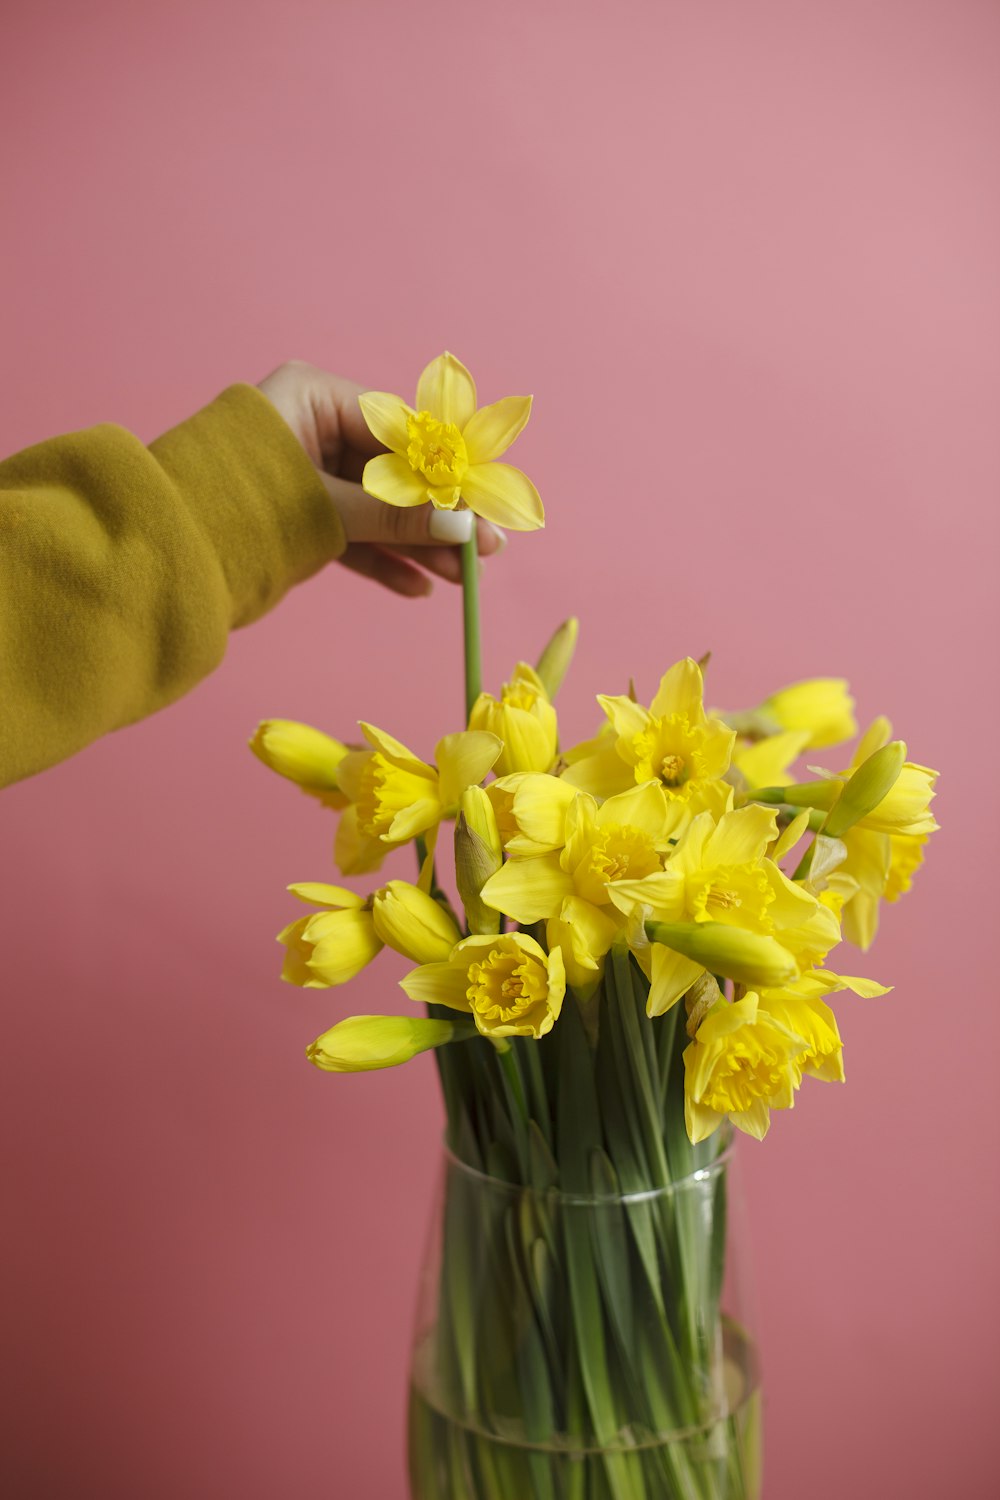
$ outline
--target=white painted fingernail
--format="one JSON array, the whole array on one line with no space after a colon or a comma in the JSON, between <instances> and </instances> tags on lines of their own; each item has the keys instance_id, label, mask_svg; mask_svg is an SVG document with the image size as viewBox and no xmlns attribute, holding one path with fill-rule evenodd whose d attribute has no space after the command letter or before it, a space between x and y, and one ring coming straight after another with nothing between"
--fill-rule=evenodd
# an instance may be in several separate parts
<instances>
[{"instance_id":1,"label":"white painted fingernail","mask_svg":"<svg viewBox=\"0 0 1000 1500\"><path fill-rule=\"evenodd\" d=\"M508 537L505 531L493 523L486 521L484 523L495 536L498 540L497 552L502 551L507 544Z\"/></svg>"},{"instance_id":2,"label":"white painted fingernail","mask_svg":"<svg viewBox=\"0 0 1000 1500\"><path fill-rule=\"evenodd\" d=\"M431 537L438 541L448 544L459 544L468 542L471 538L474 521L473 513L468 510L457 510L453 511L434 509L429 521L428 530Z\"/></svg>"}]
</instances>

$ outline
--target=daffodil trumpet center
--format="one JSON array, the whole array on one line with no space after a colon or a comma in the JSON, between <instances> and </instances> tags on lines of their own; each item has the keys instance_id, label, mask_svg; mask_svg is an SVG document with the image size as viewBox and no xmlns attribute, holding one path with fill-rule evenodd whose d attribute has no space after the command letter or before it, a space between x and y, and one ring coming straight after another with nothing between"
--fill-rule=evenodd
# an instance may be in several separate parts
<instances>
[{"instance_id":1,"label":"daffodil trumpet center","mask_svg":"<svg viewBox=\"0 0 1000 1500\"><path fill-rule=\"evenodd\" d=\"M362 775L357 804L359 824L370 837L387 837L396 816L433 792L434 788L430 780L395 766L377 751L371 757Z\"/></svg>"},{"instance_id":2,"label":"daffodil trumpet center","mask_svg":"<svg viewBox=\"0 0 1000 1500\"><path fill-rule=\"evenodd\" d=\"M467 998L474 1013L486 1022L507 1024L522 1019L536 1006L546 1002L548 984L546 972L538 961L527 955L493 949L483 961L471 964L468 974Z\"/></svg>"},{"instance_id":3,"label":"daffodil trumpet center","mask_svg":"<svg viewBox=\"0 0 1000 1500\"><path fill-rule=\"evenodd\" d=\"M705 733L700 727L691 725L686 715L673 714L663 718L651 717L646 728L633 737L633 751L636 761L636 777L638 781L659 780L667 791L680 791L693 778L698 781L705 774L699 751Z\"/></svg>"},{"instance_id":4,"label":"daffodil trumpet center","mask_svg":"<svg viewBox=\"0 0 1000 1500\"><path fill-rule=\"evenodd\" d=\"M681 785L687 780L689 773L684 761L680 755L669 753L662 760L660 770L660 778L664 784L670 787L677 787Z\"/></svg>"},{"instance_id":5,"label":"daffodil trumpet center","mask_svg":"<svg viewBox=\"0 0 1000 1500\"><path fill-rule=\"evenodd\" d=\"M728 921L765 933L774 931L769 909L775 898L764 870L755 868L723 867L689 880L689 896L692 912L696 920Z\"/></svg>"},{"instance_id":6,"label":"daffodil trumpet center","mask_svg":"<svg viewBox=\"0 0 1000 1500\"><path fill-rule=\"evenodd\" d=\"M578 894L597 905L608 904L607 885L611 882L626 879L638 880L661 869L662 862L650 836L646 833L630 825L622 824L598 833L574 872L574 880Z\"/></svg>"},{"instance_id":7,"label":"daffodil trumpet center","mask_svg":"<svg viewBox=\"0 0 1000 1500\"><path fill-rule=\"evenodd\" d=\"M776 1050L765 1045L755 1036L749 1036L740 1040L726 1057L716 1065L710 1085L701 1102L720 1113L749 1111L756 1098L770 1098L779 1091L784 1076L784 1060Z\"/></svg>"},{"instance_id":8,"label":"daffodil trumpet center","mask_svg":"<svg viewBox=\"0 0 1000 1500\"><path fill-rule=\"evenodd\" d=\"M469 459L463 436L456 424L439 420L425 410L407 417L407 459L412 469L423 476L429 484L437 488L455 487L460 485L469 470Z\"/></svg>"}]
</instances>

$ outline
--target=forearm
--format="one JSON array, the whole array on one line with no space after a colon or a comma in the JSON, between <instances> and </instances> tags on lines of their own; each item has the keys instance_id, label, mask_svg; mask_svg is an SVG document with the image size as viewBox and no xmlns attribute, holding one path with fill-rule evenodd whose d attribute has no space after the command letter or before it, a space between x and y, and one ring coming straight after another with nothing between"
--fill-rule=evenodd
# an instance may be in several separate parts
<instances>
[{"instance_id":1,"label":"forearm","mask_svg":"<svg viewBox=\"0 0 1000 1500\"><path fill-rule=\"evenodd\" d=\"M294 584L343 551L344 534L326 492L294 434L255 388L239 385L147 448L121 428L104 426L41 444L0 464L0 786L30 775L70 755L105 732L142 718L183 695L222 660L229 630L260 617Z\"/></svg>"}]
</instances>

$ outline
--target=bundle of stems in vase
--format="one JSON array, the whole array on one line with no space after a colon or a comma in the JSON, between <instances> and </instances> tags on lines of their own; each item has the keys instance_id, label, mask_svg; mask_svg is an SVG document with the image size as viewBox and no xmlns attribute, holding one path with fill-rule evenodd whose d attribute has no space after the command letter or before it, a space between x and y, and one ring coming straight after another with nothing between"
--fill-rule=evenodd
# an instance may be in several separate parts
<instances>
[{"instance_id":1,"label":"bundle of stems in vase","mask_svg":"<svg viewBox=\"0 0 1000 1500\"><path fill-rule=\"evenodd\" d=\"M853 702L840 678L796 682L747 712L705 709L703 663L686 657L666 669L648 706L635 693L597 696L604 720L590 741L562 746L554 701L576 646L576 621L561 626L534 665L518 662L497 696L481 691L475 531L463 550L466 719L426 760L380 728L362 722L363 744L351 746L305 724L266 720L250 742L261 760L339 814L334 856L344 876L366 876L404 846L416 852L415 880L392 878L363 892L320 881L288 887L311 910L283 930L285 980L310 988L342 985L389 947L411 959L401 1014L345 1017L307 1047L309 1061L331 1073L391 1067L433 1048L446 1104L449 1154L433 1318L417 1348L410 1441L416 1496L731 1500L756 1494L755 1360L745 1329L722 1312L729 1144L734 1128L762 1140L773 1111L791 1108L805 1079L843 1080L842 1046L831 995L884 996L886 986L826 967L842 936L866 950L876 934L880 904L907 891L931 831L935 772L910 760L885 719L875 719L841 769L795 777L793 764L856 736ZM383 392L360 398L370 429L388 451L366 466L364 488L388 504L465 507L506 528L533 530L544 523L538 491L520 470L498 460L528 420L531 398L510 397L480 409L470 372L445 353L421 374L414 406Z\"/></svg>"}]
</instances>

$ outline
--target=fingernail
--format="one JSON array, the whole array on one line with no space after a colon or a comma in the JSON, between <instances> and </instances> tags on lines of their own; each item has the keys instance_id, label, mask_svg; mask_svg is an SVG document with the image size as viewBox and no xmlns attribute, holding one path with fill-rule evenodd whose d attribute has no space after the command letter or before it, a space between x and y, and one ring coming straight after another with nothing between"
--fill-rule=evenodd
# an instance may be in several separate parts
<instances>
[{"instance_id":1,"label":"fingernail","mask_svg":"<svg viewBox=\"0 0 1000 1500\"><path fill-rule=\"evenodd\" d=\"M474 520L473 514L470 510L453 511L434 509L429 521L428 530L431 537L438 541L448 544L459 544L467 542L471 539Z\"/></svg>"},{"instance_id":2,"label":"fingernail","mask_svg":"<svg viewBox=\"0 0 1000 1500\"><path fill-rule=\"evenodd\" d=\"M497 543L496 552L502 551L507 544L507 534L498 526L488 521L483 520L482 525L497 538Z\"/></svg>"}]
</instances>

